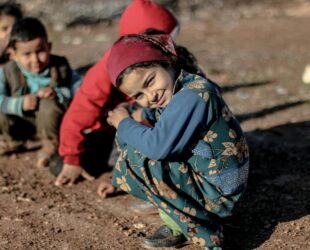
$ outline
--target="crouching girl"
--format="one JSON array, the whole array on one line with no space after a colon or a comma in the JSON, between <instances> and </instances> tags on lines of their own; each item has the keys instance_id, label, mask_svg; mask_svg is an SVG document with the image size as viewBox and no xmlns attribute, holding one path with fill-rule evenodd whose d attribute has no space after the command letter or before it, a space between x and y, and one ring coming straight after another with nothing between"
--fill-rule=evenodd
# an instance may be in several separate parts
<instances>
[{"instance_id":1,"label":"crouching girl","mask_svg":"<svg viewBox=\"0 0 310 250\"><path fill-rule=\"evenodd\" d=\"M132 119L124 107L119 107L109 112L107 121L117 129L117 139L120 151L113 175L113 185L139 198L150 201L158 208L164 224L152 235L143 239L143 245L147 247L168 247L177 245L189 240L201 246L211 249L220 249L223 241L222 229L218 218L230 216L234 206L244 191L247 182L249 162L249 153L245 138L238 122L227 106L222 97L218 86L205 78L185 71L179 63L171 38L167 35L129 35L120 38L113 46L107 65L108 72L112 82L121 91L149 110L145 113L147 117L155 126L149 127L139 123Z\"/></svg>"}]
</instances>

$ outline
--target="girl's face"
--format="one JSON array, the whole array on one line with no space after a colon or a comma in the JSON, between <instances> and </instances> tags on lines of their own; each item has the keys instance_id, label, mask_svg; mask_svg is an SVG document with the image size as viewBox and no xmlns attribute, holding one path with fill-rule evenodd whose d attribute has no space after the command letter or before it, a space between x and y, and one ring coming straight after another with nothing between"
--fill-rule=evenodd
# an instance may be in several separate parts
<instances>
[{"instance_id":1,"label":"girl's face","mask_svg":"<svg viewBox=\"0 0 310 250\"><path fill-rule=\"evenodd\" d=\"M7 15L1 15L0 18L0 40L2 41L6 41L8 38L14 23L15 23L16 19L15 17Z\"/></svg>"},{"instance_id":2,"label":"girl's face","mask_svg":"<svg viewBox=\"0 0 310 250\"><path fill-rule=\"evenodd\" d=\"M173 94L174 84L174 74L172 70L170 71L159 65L151 67L145 68L137 68L132 71L124 77L121 85L120 86L120 90L127 95L133 99L139 104L144 107L153 108L166 107L172 98Z\"/></svg>"},{"instance_id":3,"label":"girl's face","mask_svg":"<svg viewBox=\"0 0 310 250\"><path fill-rule=\"evenodd\" d=\"M47 42L45 38L39 38L24 42L16 42L15 49L12 49L12 58L17 62L25 69L32 73L37 74L41 72L41 71L45 69L49 62L50 51L51 49L51 44Z\"/></svg>"}]
</instances>

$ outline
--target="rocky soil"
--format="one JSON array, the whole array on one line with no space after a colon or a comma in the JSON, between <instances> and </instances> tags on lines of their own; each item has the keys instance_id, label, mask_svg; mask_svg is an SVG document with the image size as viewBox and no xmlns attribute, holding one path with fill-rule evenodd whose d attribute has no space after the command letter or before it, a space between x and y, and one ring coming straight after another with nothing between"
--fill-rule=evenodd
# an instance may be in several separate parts
<instances>
[{"instance_id":1,"label":"rocky soil","mask_svg":"<svg viewBox=\"0 0 310 250\"><path fill-rule=\"evenodd\" d=\"M305 65L310 62L310 37L309 33L310 13L310 1L302 0L247 1L237 0L221 1L162 1L176 10L182 26L180 35L177 42L185 46L195 54L208 76L222 86L225 98L233 111L239 118L247 136L251 151L251 168L248 188L243 201L235 210L235 215L225 221L225 249L258 249L262 250L277 249L310 249L310 104L310 86L302 83L301 78ZM161 224L157 216L136 216L128 208L135 198L123 194L103 200L96 195L96 189L101 180L110 178L112 172L108 171L93 182L81 181L72 187L58 188L53 185L54 178L47 169L37 169L34 165L36 150L0 157L0 249L6 250L21 249L65 249L70 250L85 249L142 249L140 242L143 237L152 232ZM67 56L73 67L84 73L89 66L96 62L117 37L117 15L128 1L84 1L76 0L60 1L28 0L22 2L28 15L39 16L48 26L54 53ZM201 249L189 244L180 248L186 250ZM102 169L110 170L106 164L102 164Z\"/></svg>"}]
</instances>

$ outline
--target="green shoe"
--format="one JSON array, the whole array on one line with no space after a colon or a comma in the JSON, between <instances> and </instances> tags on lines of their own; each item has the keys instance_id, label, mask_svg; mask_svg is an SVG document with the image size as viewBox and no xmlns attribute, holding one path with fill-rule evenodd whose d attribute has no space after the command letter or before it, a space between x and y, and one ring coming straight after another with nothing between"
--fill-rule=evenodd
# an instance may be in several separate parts
<instances>
[{"instance_id":1,"label":"green shoe","mask_svg":"<svg viewBox=\"0 0 310 250\"><path fill-rule=\"evenodd\" d=\"M177 235L175 236L173 235L173 231L168 227L165 225L161 225L153 235L144 238L142 242L142 245L147 248L171 247L174 247L183 244L187 241L186 237L182 234Z\"/></svg>"}]
</instances>

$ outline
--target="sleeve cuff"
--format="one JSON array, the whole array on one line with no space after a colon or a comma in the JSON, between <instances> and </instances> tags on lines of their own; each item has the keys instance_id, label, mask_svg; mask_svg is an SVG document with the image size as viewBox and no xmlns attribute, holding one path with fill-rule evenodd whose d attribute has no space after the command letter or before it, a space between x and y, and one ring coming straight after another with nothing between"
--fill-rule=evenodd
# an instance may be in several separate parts
<instances>
[{"instance_id":1,"label":"sleeve cuff","mask_svg":"<svg viewBox=\"0 0 310 250\"><path fill-rule=\"evenodd\" d=\"M18 100L17 111L17 115L20 115L18 116L23 117L23 97L20 97Z\"/></svg>"}]
</instances>

